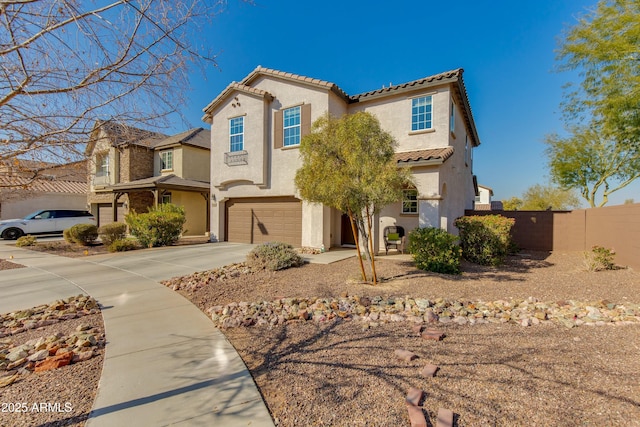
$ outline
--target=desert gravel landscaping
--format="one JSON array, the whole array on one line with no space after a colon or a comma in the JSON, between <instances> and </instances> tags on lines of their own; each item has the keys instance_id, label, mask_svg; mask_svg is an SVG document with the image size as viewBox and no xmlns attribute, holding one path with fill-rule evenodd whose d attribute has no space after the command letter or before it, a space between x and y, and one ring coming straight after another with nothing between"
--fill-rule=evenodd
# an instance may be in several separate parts
<instances>
[{"instance_id":1,"label":"desert gravel landscaping","mask_svg":"<svg viewBox=\"0 0 640 427\"><path fill-rule=\"evenodd\" d=\"M273 322L258 326L256 321L221 329L249 367L277 426L410 426L405 397L412 386L426 392L420 404L429 426L435 426L438 409L452 409L456 426L575 426L640 426L640 312L640 274L630 269L596 272L586 271L581 253L529 253L510 257L505 265L495 268L463 263L463 275L449 276L415 270L408 256L394 255L378 258L379 275L386 279L376 287L359 283L356 258L328 265L312 264L277 272L248 273L241 265L173 279L164 283L186 297L209 316L221 318L225 306L229 316L241 308L264 306L275 312L272 305L296 309L296 315L281 310ZM98 345L91 359L50 371L26 373L10 385L0 388L1 402L59 403L60 412L0 413L0 426L83 426L95 398L104 349ZM99 338L103 327L99 314L89 314L7 335L0 340L14 345L57 333L67 336L89 325ZM441 341L423 339L419 332L430 327L445 333ZM435 376L424 376L420 373L426 364L439 366ZM400 360L394 351L407 350L418 356L412 360ZM325 305L322 315L310 307L318 301ZM428 309L438 318L429 323L424 320ZM64 412L67 401L73 406L72 412ZM544 306L546 316L534 316ZM370 314L385 306L375 317ZM559 318L571 319L570 325Z\"/></svg>"},{"instance_id":2,"label":"desert gravel landscaping","mask_svg":"<svg viewBox=\"0 0 640 427\"><path fill-rule=\"evenodd\" d=\"M165 282L210 315L218 316L214 307L244 307L277 300L282 306L308 299L312 301L369 300L374 301L419 300L458 302L465 306L477 301L556 306L574 321L572 326L549 320L529 322L495 319L470 325L470 322L424 323L423 327L436 327L446 335L442 341L424 340L410 321L368 320L351 315L318 321L310 308L303 318L259 326L226 328L222 330L238 351L252 373L278 426L410 426L404 395L412 386L425 391L422 406L428 425L435 425L438 408L452 409L456 426L568 425L640 426L640 385L637 380L640 369L640 274L630 269L596 272L586 271L581 253L522 253L509 258L504 266L493 268L464 263L462 276L448 276L415 270L407 256L389 256L378 259L379 274L389 279L375 287L357 283L358 269L355 258L328 265L311 264L278 272L244 273L241 268L197 274ZM409 350L419 357L410 361L397 360L394 350ZM440 367L434 377L423 377L420 372L427 363ZM611 307L621 313L616 322L604 315ZM572 312L581 307L582 321Z\"/></svg>"}]
</instances>

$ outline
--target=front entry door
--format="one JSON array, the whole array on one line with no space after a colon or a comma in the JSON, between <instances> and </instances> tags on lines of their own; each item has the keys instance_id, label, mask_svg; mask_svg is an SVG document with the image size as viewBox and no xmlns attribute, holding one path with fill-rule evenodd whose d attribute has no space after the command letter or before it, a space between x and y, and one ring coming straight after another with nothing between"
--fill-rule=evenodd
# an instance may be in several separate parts
<instances>
[{"instance_id":1,"label":"front entry door","mask_svg":"<svg viewBox=\"0 0 640 427\"><path fill-rule=\"evenodd\" d=\"M356 246L356 240L354 237L348 214L343 214L341 218L341 244L347 246Z\"/></svg>"}]
</instances>

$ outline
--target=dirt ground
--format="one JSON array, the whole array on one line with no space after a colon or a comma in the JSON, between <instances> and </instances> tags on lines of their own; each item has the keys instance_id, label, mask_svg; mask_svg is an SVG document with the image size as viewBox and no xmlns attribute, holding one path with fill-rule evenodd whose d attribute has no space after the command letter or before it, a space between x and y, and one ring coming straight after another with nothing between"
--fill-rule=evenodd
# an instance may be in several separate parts
<instances>
[{"instance_id":1,"label":"dirt ground","mask_svg":"<svg viewBox=\"0 0 640 427\"><path fill-rule=\"evenodd\" d=\"M223 330L249 368L278 426L395 426L410 425L404 397L411 386L425 391L422 406L428 425L435 426L438 408L452 409L457 426L522 426L595 425L638 426L640 422L640 383L636 380L640 367L640 324L620 326L583 326L570 329L552 324L525 327L513 324L437 325L446 335L443 341L426 341L415 334L408 322L391 322L364 329L362 322L337 319L329 322L297 321L274 327L261 326L233 328ZM619 303L640 303L640 274L630 269L596 272L586 271L581 253L522 253L508 259L504 266L493 268L464 263L462 276L449 276L416 270L407 256L389 256L378 259L378 272L385 280L377 286L357 284L358 268L354 258L329 265L312 264L278 272L265 272L243 275L180 292L204 311L213 306L243 301L266 301L286 297L392 296L489 301L533 297L541 301L602 301ZM398 348L413 351L419 358L408 362L398 360L393 354ZM419 372L425 364L436 364L439 368L435 377L424 378ZM183 282L206 281L206 274L178 279Z\"/></svg>"}]
</instances>

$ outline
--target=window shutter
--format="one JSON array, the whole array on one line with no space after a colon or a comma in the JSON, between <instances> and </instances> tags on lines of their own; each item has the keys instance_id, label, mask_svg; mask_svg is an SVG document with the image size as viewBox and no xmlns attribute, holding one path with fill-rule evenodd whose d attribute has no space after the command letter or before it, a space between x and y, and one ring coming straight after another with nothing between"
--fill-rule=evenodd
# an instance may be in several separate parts
<instances>
[{"instance_id":1,"label":"window shutter","mask_svg":"<svg viewBox=\"0 0 640 427\"><path fill-rule=\"evenodd\" d=\"M301 138L311 133L311 104L303 104L301 107Z\"/></svg>"},{"instance_id":2,"label":"window shutter","mask_svg":"<svg viewBox=\"0 0 640 427\"><path fill-rule=\"evenodd\" d=\"M275 111L274 122L274 148L283 148L283 111Z\"/></svg>"}]
</instances>

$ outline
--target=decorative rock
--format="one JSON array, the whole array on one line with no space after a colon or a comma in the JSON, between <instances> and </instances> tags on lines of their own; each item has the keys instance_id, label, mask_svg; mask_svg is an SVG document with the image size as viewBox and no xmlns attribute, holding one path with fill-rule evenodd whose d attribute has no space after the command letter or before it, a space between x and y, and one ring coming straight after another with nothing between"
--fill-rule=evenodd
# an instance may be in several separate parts
<instances>
[{"instance_id":1,"label":"decorative rock","mask_svg":"<svg viewBox=\"0 0 640 427\"><path fill-rule=\"evenodd\" d=\"M46 359L49 355L49 351L45 349L44 350L40 350L31 355L27 357L27 360L33 362L37 362Z\"/></svg>"},{"instance_id":2,"label":"decorative rock","mask_svg":"<svg viewBox=\"0 0 640 427\"><path fill-rule=\"evenodd\" d=\"M416 359L418 356L410 351L402 349L398 349L394 351L395 356L400 360L406 361L410 361Z\"/></svg>"},{"instance_id":3,"label":"decorative rock","mask_svg":"<svg viewBox=\"0 0 640 427\"><path fill-rule=\"evenodd\" d=\"M421 408L415 405L409 404L407 402L407 408L411 427L427 427L426 419L423 412Z\"/></svg>"},{"instance_id":4,"label":"decorative rock","mask_svg":"<svg viewBox=\"0 0 640 427\"><path fill-rule=\"evenodd\" d=\"M426 377L434 377L439 368L438 366L430 364L428 364L422 369L421 374Z\"/></svg>"},{"instance_id":5,"label":"decorative rock","mask_svg":"<svg viewBox=\"0 0 640 427\"><path fill-rule=\"evenodd\" d=\"M407 403L418 407L423 396L423 390L413 387L411 387L408 391L407 393L406 400Z\"/></svg>"},{"instance_id":6,"label":"decorative rock","mask_svg":"<svg viewBox=\"0 0 640 427\"><path fill-rule=\"evenodd\" d=\"M434 313L431 309L425 311L424 320L428 323L434 323L438 321L438 315Z\"/></svg>"},{"instance_id":7,"label":"decorative rock","mask_svg":"<svg viewBox=\"0 0 640 427\"><path fill-rule=\"evenodd\" d=\"M441 331L433 329L427 329L421 335L423 339L430 340L441 341L444 337L444 333Z\"/></svg>"},{"instance_id":8,"label":"decorative rock","mask_svg":"<svg viewBox=\"0 0 640 427\"><path fill-rule=\"evenodd\" d=\"M450 409L439 408L438 412L437 417L436 427L452 427L453 425L453 413Z\"/></svg>"},{"instance_id":9,"label":"decorative rock","mask_svg":"<svg viewBox=\"0 0 640 427\"><path fill-rule=\"evenodd\" d=\"M35 372L40 372L59 368L66 365L70 364L73 356L73 352L67 352L44 360L37 363L35 367Z\"/></svg>"}]
</instances>

